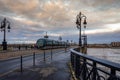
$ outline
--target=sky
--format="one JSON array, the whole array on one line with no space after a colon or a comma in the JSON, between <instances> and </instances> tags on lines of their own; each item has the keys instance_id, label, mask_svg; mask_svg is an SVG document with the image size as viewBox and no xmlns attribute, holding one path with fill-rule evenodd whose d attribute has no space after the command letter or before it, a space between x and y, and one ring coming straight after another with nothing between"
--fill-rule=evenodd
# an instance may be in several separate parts
<instances>
[{"instance_id":1,"label":"sky","mask_svg":"<svg viewBox=\"0 0 120 80\"><path fill-rule=\"evenodd\" d=\"M120 0L0 0L0 22L2 22L5 17L11 24L11 28L10 32L7 32L7 39L8 43L35 43L37 39L42 38L46 33L47 32L50 39L53 39L58 40L59 36L61 36L63 41L70 40L68 41L78 42L79 36L79 31L76 26L76 17L81 11L87 18L87 22L86 29L83 28L83 24L82 27L82 35L84 30L85 30L85 34L87 35L88 43L110 43L114 41L120 41ZM3 32L0 32L0 43L2 43L3 39ZM82 21L83 23L83 18Z\"/></svg>"}]
</instances>

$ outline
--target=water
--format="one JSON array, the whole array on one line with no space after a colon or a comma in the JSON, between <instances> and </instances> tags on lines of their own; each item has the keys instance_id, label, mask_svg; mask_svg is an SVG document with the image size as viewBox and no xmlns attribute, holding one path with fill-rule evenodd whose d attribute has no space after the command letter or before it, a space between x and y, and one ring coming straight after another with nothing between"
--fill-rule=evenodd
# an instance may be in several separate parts
<instances>
[{"instance_id":1,"label":"water","mask_svg":"<svg viewBox=\"0 0 120 80\"><path fill-rule=\"evenodd\" d=\"M104 48L88 48L87 53L88 55L97 57L103 59L107 60L120 64L120 49ZM110 68L108 68L104 66L99 65L97 66L102 68L100 69L104 69L102 70L106 71L110 73ZM105 79L106 80L107 80L109 76L109 75L106 74L99 71L99 73L103 73L101 74ZM117 75L119 75L120 77L120 72L118 71L117 70Z\"/></svg>"},{"instance_id":2,"label":"water","mask_svg":"<svg viewBox=\"0 0 120 80\"><path fill-rule=\"evenodd\" d=\"M120 64L120 49L106 48L88 48L88 52L87 50L88 55L94 56L99 58L108 60L113 62L118 63Z\"/></svg>"}]
</instances>

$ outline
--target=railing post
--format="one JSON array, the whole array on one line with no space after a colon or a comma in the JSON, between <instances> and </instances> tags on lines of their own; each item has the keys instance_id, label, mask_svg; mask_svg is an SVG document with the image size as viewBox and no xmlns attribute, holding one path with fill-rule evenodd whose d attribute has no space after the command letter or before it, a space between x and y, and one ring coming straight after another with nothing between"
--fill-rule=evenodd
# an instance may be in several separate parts
<instances>
[{"instance_id":1,"label":"railing post","mask_svg":"<svg viewBox=\"0 0 120 80\"><path fill-rule=\"evenodd\" d=\"M71 52L71 62L72 68L75 72L75 54Z\"/></svg>"},{"instance_id":2,"label":"railing post","mask_svg":"<svg viewBox=\"0 0 120 80\"><path fill-rule=\"evenodd\" d=\"M74 55L76 56L75 59L75 70L76 78L79 79L80 73L80 56L78 55Z\"/></svg>"},{"instance_id":3,"label":"railing post","mask_svg":"<svg viewBox=\"0 0 120 80\"><path fill-rule=\"evenodd\" d=\"M115 78L116 73L115 69L111 68L111 74L109 78L106 80L117 80L116 76Z\"/></svg>"},{"instance_id":4,"label":"railing post","mask_svg":"<svg viewBox=\"0 0 120 80\"><path fill-rule=\"evenodd\" d=\"M23 66L22 55L20 58L20 68L22 74L23 71Z\"/></svg>"},{"instance_id":5,"label":"railing post","mask_svg":"<svg viewBox=\"0 0 120 80\"><path fill-rule=\"evenodd\" d=\"M73 54L73 69L75 72L75 54Z\"/></svg>"},{"instance_id":6,"label":"railing post","mask_svg":"<svg viewBox=\"0 0 120 80\"><path fill-rule=\"evenodd\" d=\"M111 68L111 73L112 75L116 75L116 73L115 69Z\"/></svg>"},{"instance_id":7,"label":"railing post","mask_svg":"<svg viewBox=\"0 0 120 80\"><path fill-rule=\"evenodd\" d=\"M71 65L73 69L73 54L72 51L70 57L71 55Z\"/></svg>"},{"instance_id":8,"label":"railing post","mask_svg":"<svg viewBox=\"0 0 120 80\"><path fill-rule=\"evenodd\" d=\"M33 66L35 66L35 51L33 54Z\"/></svg>"},{"instance_id":9,"label":"railing post","mask_svg":"<svg viewBox=\"0 0 120 80\"><path fill-rule=\"evenodd\" d=\"M96 66L96 62L93 62L93 73L92 80L96 80L97 71Z\"/></svg>"},{"instance_id":10,"label":"railing post","mask_svg":"<svg viewBox=\"0 0 120 80\"><path fill-rule=\"evenodd\" d=\"M86 67L87 67L86 63L86 59L84 57L83 62L84 60L83 65L83 80L86 80L87 75L85 74L87 74Z\"/></svg>"}]
</instances>

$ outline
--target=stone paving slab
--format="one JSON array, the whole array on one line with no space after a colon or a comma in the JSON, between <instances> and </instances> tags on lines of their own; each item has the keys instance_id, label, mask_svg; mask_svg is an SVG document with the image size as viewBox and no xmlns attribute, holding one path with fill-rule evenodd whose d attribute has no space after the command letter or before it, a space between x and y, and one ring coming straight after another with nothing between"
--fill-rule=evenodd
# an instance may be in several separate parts
<instances>
[{"instance_id":1,"label":"stone paving slab","mask_svg":"<svg viewBox=\"0 0 120 80\"><path fill-rule=\"evenodd\" d=\"M38 59L36 66L33 67L33 66L25 68L24 69L22 74L19 69L15 70L12 72L0 78L0 80L70 80L71 75L70 74L69 68L67 64L69 61L70 56L69 55L70 53L68 52L66 53L62 53L56 54L53 56L53 60L52 60L49 58L46 59L46 62L42 61L39 61Z\"/></svg>"}]
</instances>

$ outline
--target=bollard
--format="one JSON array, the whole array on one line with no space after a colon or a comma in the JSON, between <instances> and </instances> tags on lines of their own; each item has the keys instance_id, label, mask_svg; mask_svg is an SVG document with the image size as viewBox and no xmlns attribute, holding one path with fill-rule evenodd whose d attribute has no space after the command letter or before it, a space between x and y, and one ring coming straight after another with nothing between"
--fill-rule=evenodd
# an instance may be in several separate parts
<instances>
[{"instance_id":1,"label":"bollard","mask_svg":"<svg viewBox=\"0 0 120 80\"><path fill-rule=\"evenodd\" d=\"M65 46L65 53L67 51Z\"/></svg>"},{"instance_id":2,"label":"bollard","mask_svg":"<svg viewBox=\"0 0 120 80\"><path fill-rule=\"evenodd\" d=\"M51 49L51 61L52 59L52 47Z\"/></svg>"},{"instance_id":3,"label":"bollard","mask_svg":"<svg viewBox=\"0 0 120 80\"><path fill-rule=\"evenodd\" d=\"M45 48L44 50L44 62L45 60Z\"/></svg>"},{"instance_id":4,"label":"bollard","mask_svg":"<svg viewBox=\"0 0 120 80\"><path fill-rule=\"evenodd\" d=\"M25 46L25 50L27 50L27 46Z\"/></svg>"},{"instance_id":5,"label":"bollard","mask_svg":"<svg viewBox=\"0 0 120 80\"><path fill-rule=\"evenodd\" d=\"M31 44L31 50L33 48Z\"/></svg>"},{"instance_id":6,"label":"bollard","mask_svg":"<svg viewBox=\"0 0 120 80\"><path fill-rule=\"evenodd\" d=\"M35 66L35 51L33 54L33 66Z\"/></svg>"},{"instance_id":7,"label":"bollard","mask_svg":"<svg viewBox=\"0 0 120 80\"><path fill-rule=\"evenodd\" d=\"M19 50L21 49L20 45L18 46Z\"/></svg>"},{"instance_id":8,"label":"bollard","mask_svg":"<svg viewBox=\"0 0 120 80\"><path fill-rule=\"evenodd\" d=\"M20 68L22 74L23 71L23 67L22 56L20 58Z\"/></svg>"}]
</instances>

